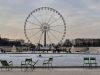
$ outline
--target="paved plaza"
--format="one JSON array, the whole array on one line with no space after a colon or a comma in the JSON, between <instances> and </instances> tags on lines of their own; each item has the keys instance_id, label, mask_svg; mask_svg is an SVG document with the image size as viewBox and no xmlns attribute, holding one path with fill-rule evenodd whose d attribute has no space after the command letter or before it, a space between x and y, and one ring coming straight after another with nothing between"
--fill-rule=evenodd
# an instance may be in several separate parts
<instances>
[{"instance_id":1,"label":"paved plaza","mask_svg":"<svg viewBox=\"0 0 100 75\"><path fill-rule=\"evenodd\" d=\"M47 69L42 69L38 68L40 69L37 68L33 71L30 70L30 69L26 71L22 71L19 69L15 69L8 71L4 70L4 68L1 72L0 70L0 75L99 75L100 73L100 69L90 69L76 68L61 68Z\"/></svg>"}]
</instances>

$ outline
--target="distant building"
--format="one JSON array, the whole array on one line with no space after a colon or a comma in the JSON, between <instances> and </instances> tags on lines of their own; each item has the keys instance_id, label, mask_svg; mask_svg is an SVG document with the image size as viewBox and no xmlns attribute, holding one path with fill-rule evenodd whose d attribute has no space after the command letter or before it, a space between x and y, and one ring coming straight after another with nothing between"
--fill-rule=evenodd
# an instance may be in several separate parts
<instances>
[{"instance_id":1,"label":"distant building","mask_svg":"<svg viewBox=\"0 0 100 75\"><path fill-rule=\"evenodd\" d=\"M100 39L94 39L90 38L92 39L88 38L77 38L79 39L75 39L74 42L75 42L74 46L79 47L77 46L82 47L100 47Z\"/></svg>"}]
</instances>

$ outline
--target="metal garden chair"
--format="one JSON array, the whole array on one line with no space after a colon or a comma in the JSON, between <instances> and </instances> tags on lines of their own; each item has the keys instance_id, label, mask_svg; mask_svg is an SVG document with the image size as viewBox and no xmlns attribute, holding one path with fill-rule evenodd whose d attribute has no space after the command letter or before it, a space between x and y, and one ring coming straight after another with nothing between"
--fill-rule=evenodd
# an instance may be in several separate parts
<instances>
[{"instance_id":1,"label":"metal garden chair","mask_svg":"<svg viewBox=\"0 0 100 75\"><path fill-rule=\"evenodd\" d=\"M36 64L38 61L38 59L36 62L32 61L32 58L26 58L25 61L21 61L21 71L22 69L22 68L26 68L26 71L29 67L30 68L33 70L34 69Z\"/></svg>"},{"instance_id":2,"label":"metal garden chair","mask_svg":"<svg viewBox=\"0 0 100 75\"><path fill-rule=\"evenodd\" d=\"M5 60L0 60L0 61L2 65L1 69L4 68L6 68L6 71L8 68L8 71L10 67L12 71L13 63L12 61L8 62Z\"/></svg>"},{"instance_id":3,"label":"metal garden chair","mask_svg":"<svg viewBox=\"0 0 100 75\"><path fill-rule=\"evenodd\" d=\"M95 57L90 57L90 66L93 66L93 64L96 68L97 64L96 59Z\"/></svg>"},{"instance_id":4,"label":"metal garden chair","mask_svg":"<svg viewBox=\"0 0 100 75\"><path fill-rule=\"evenodd\" d=\"M84 57L83 63L84 61L83 66L83 67L87 66L91 66L90 65L89 57Z\"/></svg>"},{"instance_id":5,"label":"metal garden chair","mask_svg":"<svg viewBox=\"0 0 100 75\"><path fill-rule=\"evenodd\" d=\"M49 58L48 60L44 60L43 62L43 66L46 67L46 66L49 67L51 66L52 67L53 58Z\"/></svg>"}]
</instances>

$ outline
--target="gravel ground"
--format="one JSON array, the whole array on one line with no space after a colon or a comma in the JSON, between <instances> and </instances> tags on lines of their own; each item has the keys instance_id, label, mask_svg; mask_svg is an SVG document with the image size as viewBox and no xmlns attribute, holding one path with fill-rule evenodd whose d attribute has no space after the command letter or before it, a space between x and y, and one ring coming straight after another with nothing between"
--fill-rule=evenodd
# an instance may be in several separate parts
<instances>
[{"instance_id":1,"label":"gravel ground","mask_svg":"<svg viewBox=\"0 0 100 75\"><path fill-rule=\"evenodd\" d=\"M55 69L36 69L33 71L32 72L29 68L27 71L22 70L24 71L19 70L21 69L15 69L8 71L7 72L4 68L1 72L0 70L0 75L100 75L100 69L90 69L76 68L70 68L72 69L68 68L64 68L66 69L62 68L58 69L54 68Z\"/></svg>"}]
</instances>

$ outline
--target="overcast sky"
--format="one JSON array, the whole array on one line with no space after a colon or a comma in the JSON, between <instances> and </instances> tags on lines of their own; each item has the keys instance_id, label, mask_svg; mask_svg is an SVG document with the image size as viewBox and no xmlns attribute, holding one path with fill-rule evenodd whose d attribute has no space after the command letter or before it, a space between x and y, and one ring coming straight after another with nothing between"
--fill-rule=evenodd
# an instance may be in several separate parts
<instances>
[{"instance_id":1,"label":"overcast sky","mask_svg":"<svg viewBox=\"0 0 100 75\"><path fill-rule=\"evenodd\" d=\"M67 31L66 38L71 38L69 39L76 38L100 38L100 0L0 0L0 33L2 37L6 37L12 39L25 39L24 32L24 22L29 13L35 9L40 7L44 7L47 6L55 9L60 12L63 16L66 22L67 27Z\"/></svg>"}]
</instances>

